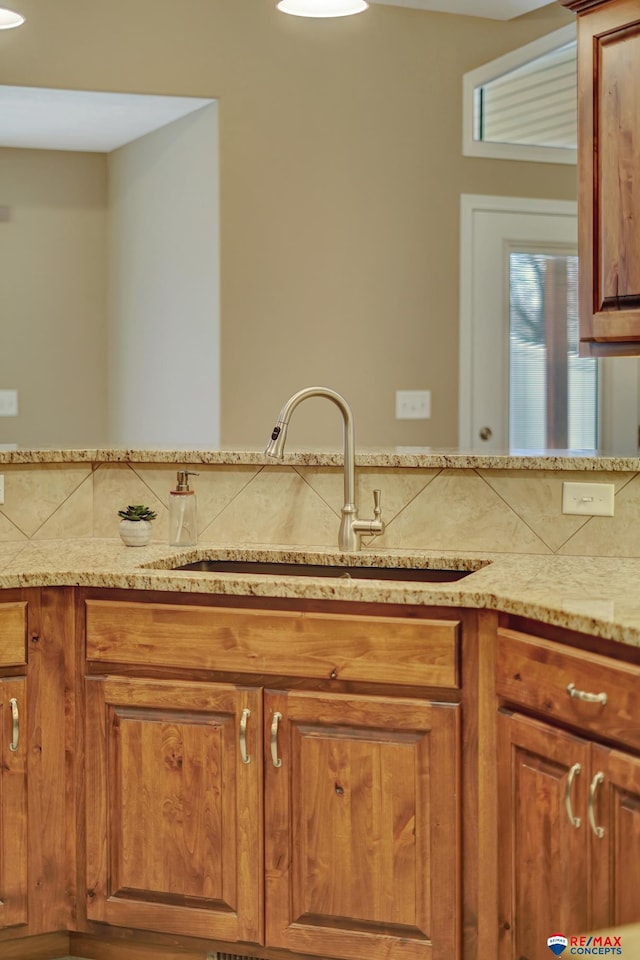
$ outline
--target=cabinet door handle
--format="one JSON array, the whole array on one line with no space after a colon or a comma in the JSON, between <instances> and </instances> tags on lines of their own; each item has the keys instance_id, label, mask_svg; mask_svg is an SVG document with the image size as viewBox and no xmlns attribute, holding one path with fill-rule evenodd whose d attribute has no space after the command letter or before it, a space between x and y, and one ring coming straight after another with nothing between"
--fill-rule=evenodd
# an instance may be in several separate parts
<instances>
[{"instance_id":1,"label":"cabinet door handle","mask_svg":"<svg viewBox=\"0 0 640 960\"><path fill-rule=\"evenodd\" d=\"M581 771L581 767L580 763L575 763L570 769L568 775L565 788L565 806L570 823L576 828L581 828L581 818L573 815L572 802L571 798L573 783L575 778Z\"/></svg>"},{"instance_id":2,"label":"cabinet door handle","mask_svg":"<svg viewBox=\"0 0 640 960\"><path fill-rule=\"evenodd\" d=\"M603 827L597 825L595 818L594 803L595 805L595 798L598 786L604 782L606 776L601 772L597 772L590 784L588 802L588 815L589 823L593 832L597 838L601 839L605 836L605 831Z\"/></svg>"},{"instance_id":3,"label":"cabinet door handle","mask_svg":"<svg viewBox=\"0 0 640 960\"><path fill-rule=\"evenodd\" d=\"M281 712L274 712L272 718L270 734L270 748L273 766L277 768L281 767L282 763L282 759L278 755L278 730L279 722L282 717Z\"/></svg>"},{"instance_id":4,"label":"cabinet door handle","mask_svg":"<svg viewBox=\"0 0 640 960\"><path fill-rule=\"evenodd\" d=\"M239 742L242 763L249 764L251 761L251 757L247 751L247 742L246 738L247 730L247 722L251 715L251 711L247 708L243 708L240 721Z\"/></svg>"},{"instance_id":5,"label":"cabinet door handle","mask_svg":"<svg viewBox=\"0 0 640 960\"><path fill-rule=\"evenodd\" d=\"M9 746L10 751L15 752L18 750L19 738L19 716L18 703L16 698L11 698L9 702L11 710L12 724L12 739Z\"/></svg>"},{"instance_id":6,"label":"cabinet door handle","mask_svg":"<svg viewBox=\"0 0 640 960\"><path fill-rule=\"evenodd\" d=\"M603 692L596 694L577 689L573 683L567 685L567 691L572 698L586 702L599 704L603 706L607 704L607 694Z\"/></svg>"}]
</instances>

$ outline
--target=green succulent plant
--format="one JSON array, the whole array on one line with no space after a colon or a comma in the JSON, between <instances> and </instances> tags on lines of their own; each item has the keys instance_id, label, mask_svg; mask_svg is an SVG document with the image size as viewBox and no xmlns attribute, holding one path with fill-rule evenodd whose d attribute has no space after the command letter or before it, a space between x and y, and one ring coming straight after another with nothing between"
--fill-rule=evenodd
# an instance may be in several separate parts
<instances>
[{"instance_id":1,"label":"green succulent plant","mask_svg":"<svg viewBox=\"0 0 640 960\"><path fill-rule=\"evenodd\" d=\"M122 510L118 511L118 515L123 519L134 521L151 521L158 517L156 513L148 507L143 505L129 505L126 510Z\"/></svg>"}]
</instances>

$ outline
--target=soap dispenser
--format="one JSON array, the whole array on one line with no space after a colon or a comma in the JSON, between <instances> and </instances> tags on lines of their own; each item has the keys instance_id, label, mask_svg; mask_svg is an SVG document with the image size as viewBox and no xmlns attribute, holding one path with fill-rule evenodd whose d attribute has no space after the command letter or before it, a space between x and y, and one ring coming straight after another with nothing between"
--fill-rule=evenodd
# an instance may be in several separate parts
<instances>
[{"instance_id":1,"label":"soap dispenser","mask_svg":"<svg viewBox=\"0 0 640 960\"><path fill-rule=\"evenodd\" d=\"M177 481L176 488L170 491L169 506L169 544L173 546L195 546L197 542L197 503L195 491L189 488L189 476L198 474L192 471L180 470L177 474Z\"/></svg>"}]
</instances>

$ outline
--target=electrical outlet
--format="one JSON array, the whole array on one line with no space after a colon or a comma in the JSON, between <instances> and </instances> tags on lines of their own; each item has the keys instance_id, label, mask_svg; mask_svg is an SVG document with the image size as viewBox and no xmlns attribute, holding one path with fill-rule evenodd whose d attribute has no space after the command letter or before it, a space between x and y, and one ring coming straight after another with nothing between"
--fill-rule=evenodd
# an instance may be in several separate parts
<instances>
[{"instance_id":1,"label":"electrical outlet","mask_svg":"<svg viewBox=\"0 0 640 960\"><path fill-rule=\"evenodd\" d=\"M10 390L6 389L4 390L0 390L0 416L18 416L18 392L14 389Z\"/></svg>"},{"instance_id":2,"label":"electrical outlet","mask_svg":"<svg viewBox=\"0 0 640 960\"><path fill-rule=\"evenodd\" d=\"M563 489L562 510L563 514L571 514L587 516L614 516L614 497L615 489L614 484L602 483L583 483L563 482Z\"/></svg>"},{"instance_id":3,"label":"electrical outlet","mask_svg":"<svg viewBox=\"0 0 640 960\"><path fill-rule=\"evenodd\" d=\"M0 475L0 505L4 504L5 500L4 476L5 475Z\"/></svg>"},{"instance_id":4,"label":"electrical outlet","mask_svg":"<svg viewBox=\"0 0 640 960\"><path fill-rule=\"evenodd\" d=\"M396 393L396 419L430 419L430 407L431 395L429 390L398 390Z\"/></svg>"}]
</instances>

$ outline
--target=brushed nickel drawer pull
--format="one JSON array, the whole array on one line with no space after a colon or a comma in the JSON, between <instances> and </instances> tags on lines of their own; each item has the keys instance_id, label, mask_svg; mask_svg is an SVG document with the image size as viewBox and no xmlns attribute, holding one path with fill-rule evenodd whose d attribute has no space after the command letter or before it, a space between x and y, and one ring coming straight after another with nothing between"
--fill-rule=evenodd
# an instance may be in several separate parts
<instances>
[{"instance_id":1,"label":"brushed nickel drawer pull","mask_svg":"<svg viewBox=\"0 0 640 960\"><path fill-rule=\"evenodd\" d=\"M282 763L282 759L278 755L278 728L280 719L282 719L282 714L279 712L273 712L270 735L270 747L273 766L277 768L281 767Z\"/></svg>"},{"instance_id":2,"label":"brushed nickel drawer pull","mask_svg":"<svg viewBox=\"0 0 640 960\"><path fill-rule=\"evenodd\" d=\"M594 777L589 788L588 807L588 815L589 823L593 832L597 838L601 839L605 836L605 831L603 827L596 825L594 807L595 801L595 797L598 786L604 782L606 776L601 772L597 772Z\"/></svg>"},{"instance_id":3,"label":"brushed nickel drawer pull","mask_svg":"<svg viewBox=\"0 0 640 960\"><path fill-rule=\"evenodd\" d=\"M18 750L19 738L19 716L18 703L16 698L11 698L9 702L11 710L12 722L12 739L9 747L10 751L15 752Z\"/></svg>"},{"instance_id":4,"label":"brushed nickel drawer pull","mask_svg":"<svg viewBox=\"0 0 640 960\"><path fill-rule=\"evenodd\" d=\"M596 703L604 706L607 702L607 694L603 692L596 694L577 689L573 683L567 685L567 691L572 698L591 703Z\"/></svg>"},{"instance_id":5,"label":"brushed nickel drawer pull","mask_svg":"<svg viewBox=\"0 0 640 960\"><path fill-rule=\"evenodd\" d=\"M248 719L251 715L251 711L247 708L244 708L241 716L240 723L239 744L242 763L248 764L251 762L251 758L247 751L247 740L246 742L247 724Z\"/></svg>"},{"instance_id":6,"label":"brushed nickel drawer pull","mask_svg":"<svg viewBox=\"0 0 640 960\"><path fill-rule=\"evenodd\" d=\"M575 763L570 769L568 775L565 788L565 806L570 823L577 829L581 827L581 818L573 815L572 802L571 798L573 783L575 778L581 771L581 767L580 763Z\"/></svg>"}]
</instances>

